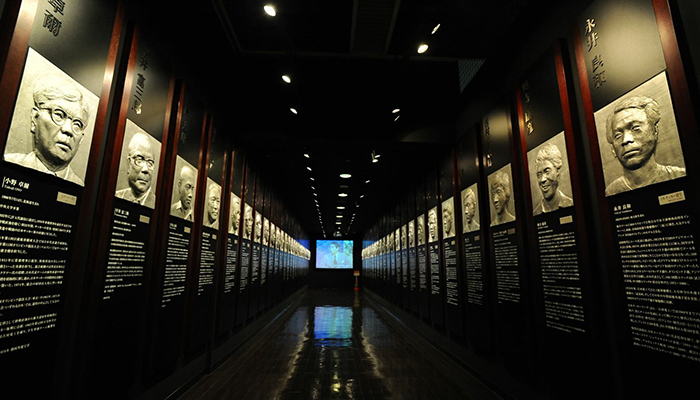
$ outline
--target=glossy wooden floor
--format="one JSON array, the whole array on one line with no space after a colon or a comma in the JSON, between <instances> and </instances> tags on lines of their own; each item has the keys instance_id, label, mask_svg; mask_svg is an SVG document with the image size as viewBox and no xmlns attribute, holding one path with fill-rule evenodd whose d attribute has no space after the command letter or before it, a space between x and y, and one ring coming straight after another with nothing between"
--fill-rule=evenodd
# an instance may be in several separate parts
<instances>
[{"instance_id":1,"label":"glossy wooden floor","mask_svg":"<svg viewBox=\"0 0 700 400\"><path fill-rule=\"evenodd\" d=\"M272 323L235 353L216 370L204 377L182 395L181 399L419 399L499 399L496 395L479 383L469 374L413 332L385 319L386 312L378 312L379 305L369 298L351 291L331 290L307 290L298 307L287 320Z\"/></svg>"}]
</instances>

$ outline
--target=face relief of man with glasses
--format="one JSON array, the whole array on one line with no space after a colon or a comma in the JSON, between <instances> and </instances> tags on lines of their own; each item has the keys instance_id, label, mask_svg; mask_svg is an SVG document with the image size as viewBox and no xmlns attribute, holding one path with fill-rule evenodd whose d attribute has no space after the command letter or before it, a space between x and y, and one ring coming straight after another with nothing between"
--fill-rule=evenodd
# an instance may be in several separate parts
<instances>
[{"instance_id":1,"label":"face relief of man with glasses","mask_svg":"<svg viewBox=\"0 0 700 400\"><path fill-rule=\"evenodd\" d=\"M81 92L75 85L68 81L45 81L39 80L35 86L33 94L34 105L30 114L30 131L33 136L33 151L27 154L13 153L5 155L5 160L28 168L47 173L80 185L84 185L82 179L77 176L69 166L79 149L89 117L89 111Z\"/></svg>"},{"instance_id":2,"label":"face relief of man with glasses","mask_svg":"<svg viewBox=\"0 0 700 400\"><path fill-rule=\"evenodd\" d=\"M128 146L127 165L127 177L129 188L123 189L116 192L115 196L153 209L155 205L156 196L152 189L152 179L155 165L153 145L148 135L141 133L137 133L132 136Z\"/></svg>"}]
</instances>

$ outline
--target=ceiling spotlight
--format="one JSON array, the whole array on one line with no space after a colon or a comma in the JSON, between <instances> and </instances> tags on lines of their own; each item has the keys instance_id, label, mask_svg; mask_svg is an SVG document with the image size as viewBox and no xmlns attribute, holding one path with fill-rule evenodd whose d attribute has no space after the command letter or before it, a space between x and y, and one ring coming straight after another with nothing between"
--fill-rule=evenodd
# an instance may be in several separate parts
<instances>
[{"instance_id":1,"label":"ceiling spotlight","mask_svg":"<svg viewBox=\"0 0 700 400\"><path fill-rule=\"evenodd\" d=\"M344 206L338 206L337 209L342 210L346 209L345 208Z\"/></svg>"},{"instance_id":2,"label":"ceiling spotlight","mask_svg":"<svg viewBox=\"0 0 700 400\"><path fill-rule=\"evenodd\" d=\"M431 33L431 34L435 34L438 30L440 28L440 24L438 23L433 29Z\"/></svg>"},{"instance_id":3,"label":"ceiling spotlight","mask_svg":"<svg viewBox=\"0 0 700 400\"><path fill-rule=\"evenodd\" d=\"M363 198L364 196L365 195L360 195L360 198Z\"/></svg>"},{"instance_id":4,"label":"ceiling spotlight","mask_svg":"<svg viewBox=\"0 0 700 400\"><path fill-rule=\"evenodd\" d=\"M379 158L382 156L379 154L375 154L375 156L374 157L378 159Z\"/></svg>"},{"instance_id":5,"label":"ceiling spotlight","mask_svg":"<svg viewBox=\"0 0 700 400\"><path fill-rule=\"evenodd\" d=\"M276 16L276 10L274 6L270 5L265 5L264 8L264 10L268 15L273 17Z\"/></svg>"},{"instance_id":6,"label":"ceiling spotlight","mask_svg":"<svg viewBox=\"0 0 700 400\"><path fill-rule=\"evenodd\" d=\"M341 197L346 197L349 195L346 193L339 193L338 196Z\"/></svg>"},{"instance_id":7,"label":"ceiling spotlight","mask_svg":"<svg viewBox=\"0 0 700 400\"><path fill-rule=\"evenodd\" d=\"M422 44L418 47L417 52L420 54L422 54L426 52L428 48L428 45L426 44Z\"/></svg>"},{"instance_id":8,"label":"ceiling spotlight","mask_svg":"<svg viewBox=\"0 0 700 400\"><path fill-rule=\"evenodd\" d=\"M370 180L366 180L365 184L366 183L370 183Z\"/></svg>"},{"instance_id":9,"label":"ceiling spotlight","mask_svg":"<svg viewBox=\"0 0 700 400\"><path fill-rule=\"evenodd\" d=\"M307 167L307 170L312 171L311 167Z\"/></svg>"},{"instance_id":10,"label":"ceiling spotlight","mask_svg":"<svg viewBox=\"0 0 700 400\"><path fill-rule=\"evenodd\" d=\"M343 223L339 221L335 223L338 225L341 225Z\"/></svg>"},{"instance_id":11,"label":"ceiling spotlight","mask_svg":"<svg viewBox=\"0 0 700 400\"><path fill-rule=\"evenodd\" d=\"M372 161L372 163L377 163L379 160L376 158L375 157Z\"/></svg>"},{"instance_id":12,"label":"ceiling spotlight","mask_svg":"<svg viewBox=\"0 0 700 400\"><path fill-rule=\"evenodd\" d=\"M313 195L316 196L318 195L314 192Z\"/></svg>"},{"instance_id":13,"label":"ceiling spotlight","mask_svg":"<svg viewBox=\"0 0 700 400\"><path fill-rule=\"evenodd\" d=\"M316 180L312 177L310 177L310 180L314 181Z\"/></svg>"},{"instance_id":14,"label":"ceiling spotlight","mask_svg":"<svg viewBox=\"0 0 700 400\"><path fill-rule=\"evenodd\" d=\"M313 186L310 187L315 190L315 187Z\"/></svg>"},{"instance_id":15,"label":"ceiling spotlight","mask_svg":"<svg viewBox=\"0 0 700 400\"><path fill-rule=\"evenodd\" d=\"M400 117L400 115L397 115L395 119L394 118L395 123Z\"/></svg>"},{"instance_id":16,"label":"ceiling spotlight","mask_svg":"<svg viewBox=\"0 0 700 400\"><path fill-rule=\"evenodd\" d=\"M340 178L345 178L343 179L351 178L351 174L350 174L344 173L346 174L340 174Z\"/></svg>"},{"instance_id":17,"label":"ceiling spotlight","mask_svg":"<svg viewBox=\"0 0 700 400\"><path fill-rule=\"evenodd\" d=\"M293 114L297 115L295 114L298 114L298 111L294 108L290 108L290 110Z\"/></svg>"},{"instance_id":18,"label":"ceiling spotlight","mask_svg":"<svg viewBox=\"0 0 700 400\"><path fill-rule=\"evenodd\" d=\"M397 109L392 110L392 113L396 114L396 113L400 112L400 109L397 108Z\"/></svg>"},{"instance_id":19,"label":"ceiling spotlight","mask_svg":"<svg viewBox=\"0 0 700 400\"><path fill-rule=\"evenodd\" d=\"M282 75L282 80L287 83L291 83L291 78L287 75Z\"/></svg>"},{"instance_id":20,"label":"ceiling spotlight","mask_svg":"<svg viewBox=\"0 0 700 400\"><path fill-rule=\"evenodd\" d=\"M310 159L310 155L308 153L304 153L303 156L308 159L309 157Z\"/></svg>"}]
</instances>

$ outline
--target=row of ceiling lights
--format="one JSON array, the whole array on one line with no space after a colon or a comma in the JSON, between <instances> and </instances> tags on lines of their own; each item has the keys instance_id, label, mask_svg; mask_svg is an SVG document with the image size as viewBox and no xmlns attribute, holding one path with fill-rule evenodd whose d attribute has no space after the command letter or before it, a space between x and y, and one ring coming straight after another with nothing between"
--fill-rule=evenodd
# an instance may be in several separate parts
<instances>
[{"instance_id":1,"label":"row of ceiling lights","mask_svg":"<svg viewBox=\"0 0 700 400\"><path fill-rule=\"evenodd\" d=\"M311 187L318 214L322 232L325 238L327 236L325 230L319 203L317 197L316 188L312 182ZM372 161L373 163L377 163L381 155L373 151L371 155ZM357 211L355 211L352 216L346 231L346 235L349 233L350 227L354 221ZM343 173L338 176L343 179L348 179L352 177L352 175L348 173ZM340 192L337 196L344 198L348 196L348 194L344 192ZM340 212L347 208L344 206L340 205L336 207ZM308 159L310 159L309 153L304 153L303 156ZM313 172L313 169L309 166L306 167L309 172ZM343 218L342 213L335 216L339 219ZM341 189L347 189L348 185L341 185ZM310 176L310 181L315 182L314 176ZM342 221L336 221L336 225L342 225ZM336 231L336 236L340 236L340 230ZM359 209L359 199L355 206ZM371 180L367 179L365 183L369 184ZM364 197L364 195L360 195L360 199Z\"/></svg>"},{"instance_id":2,"label":"row of ceiling lights","mask_svg":"<svg viewBox=\"0 0 700 400\"><path fill-rule=\"evenodd\" d=\"M429 46L427 43L422 43L418 45L417 51L420 55L424 53L428 50ZM440 26L439 22L433 29L431 33L431 35L433 35L437 32L440 27Z\"/></svg>"},{"instance_id":3,"label":"row of ceiling lights","mask_svg":"<svg viewBox=\"0 0 700 400\"><path fill-rule=\"evenodd\" d=\"M325 238L327 236L325 230L320 209L320 205L317 198L315 198L314 201L316 205L322 232ZM276 9L272 4L268 4L263 7L266 14L274 18L277 14ZM378 163L380 155L372 151L371 158L372 163ZM290 76L284 73L281 78L286 84L291 84L292 80ZM428 45L422 43L419 47L418 52L422 54L427 51ZM346 234L349 232L350 227L354 221L356 215L355 211L350 221ZM351 178L351 174L340 174L340 178L347 179ZM298 116L298 110L292 107L289 111ZM348 196L348 193L341 192L337 196L344 198ZM311 185L314 197L319 197L316 192L315 187ZM393 115L399 113L401 110L397 108L392 111ZM438 24L433 30L432 35L436 32L440 25ZM308 159L311 157L308 153L304 153L304 157ZM345 206L338 206L337 210L344 210ZM336 225L342 225L342 221L336 221ZM307 166L307 171L312 172L312 168ZM337 218L342 219L342 214L338 214ZM312 175L310 178L311 182L315 181ZM400 115L397 115L394 121L399 119ZM359 203L357 203L355 207L359 208ZM366 183L370 183L369 178ZM362 194L360 198L365 197Z\"/></svg>"},{"instance_id":4,"label":"row of ceiling lights","mask_svg":"<svg viewBox=\"0 0 700 400\"><path fill-rule=\"evenodd\" d=\"M271 17L275 17L277 15L275 6L271 4L268 4L263 7L266 14ZM427 43L422 43L418 46L417 51L419 54L423 54L428 50L429 46ZM286 74L282 75L282 80L286 83L290 85L292 80L290 76ZM441 25L439 23L432 29L431 35L433 35L437 32ZM298 109L291 107L289 111L298 116ZM397 108L392 111L393 114L397 114L401 111ZM396 122L400 117L400 115L397 115L394 120Z\"/></svg>"},{"instance_id":5,"label":"row of ceiling lights","mask_svg":"<svg viewBox=\"0 0 700 400\"><path fill-rule=\"evenodd\" d=\"M275 17L277 13L276 14L276 9L274 5L268 4L263 7L266 14L267 14L271 17ZM424 53L428 50L429 46L429 45L425 43L421 43L418 47L417 51L420 55ZM437 32L441 25L438 23L433 29L431 33L431 35L433 35Z\"/></svg>"},{"instance_id":6,"label":"row of ceiling lights","mask_svg":"<svg viewBox=\"0 0 700 400\"><path fill-rule=\"evenodd\" d=\"M264 11L267 15L271 17L275 17L277 14L275 6L271 4L268 4L263 7ZM291 76L284 74L283 76L282 74L282 79L285 83L290 84L291 84L292 80L291 81ZM295 107L290 107L289 111L295 115L298 115L298 111Z\"/></svg>"}]
</instances>

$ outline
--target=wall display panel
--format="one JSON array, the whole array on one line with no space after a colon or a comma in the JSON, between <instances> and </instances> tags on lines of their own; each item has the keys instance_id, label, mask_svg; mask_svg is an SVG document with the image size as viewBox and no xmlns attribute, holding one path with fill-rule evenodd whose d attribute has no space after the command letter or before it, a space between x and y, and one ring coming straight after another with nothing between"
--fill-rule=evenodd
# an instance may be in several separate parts
<instances>
[{"instance_id":1,"label":"wall display panel","mask_svg":"<svg viewBox=\"0 0 700 400\"><path fill-rule=\"evenodd\" d=\"M382 257L384 264L385 274L384 284L387 291L387 296L389 300L393 301L394 297L394 293L395 279L393 272L394 260L394 256L393 252L395 247L393 231L384 237L384 248Z\"/></svg>"},{"instance_id":2,"label":"wall display panel","mask_svg":"<svg viewBox=\"0 0 700 400\"><path fill-rule=\"evenodd\" d=\"M282 232L280 227L276 225L275 230L276 242L274 255L273 270L273 278L274 276L273 285L273 299L275 303L279 302L279 293L281 292L280 287L282 281L281 266L282 251L281 248L283 240ZM277 212L277 216L276 220L279 222L281 218L281 206L278 199L276 205L280 206L280 211Z\"/></svg>"},{"instance_id":3,"label":"wall display panel","mask_svg":"<svg viewBox=\"0 0 700 400\"><path fill-rule=\"evenodd\" d=\"M370 239L367 241L371 243L369 245L367 248L367 265L370 272L370 280L369 284L372 290L376 292L377 288L377 274L375 264L375 260L374 253L375 251L374 240ZM375 236L372 234L370 234L370 237Z\"/></svg>"},{"instance_id":4,"label":"wall display panel","mask_svg":"<svg viewBox=\"0 0 700 400\"><path fill-rule=\"evenodd\" d=\"M260 291L258 305L258 312L262 312L266 308L267 292L267 287L269 262L270 234L270 222L269 217L271 204L270 201L270 191L266 185L265 191L263 215L262 234L262 243L260 269Z\"/></svg>"},{"instance_id":5,"label":"wall display panel","mask_svg":"<svg viewBox=\"0 0 700 400\"><path fill-rule=\"evenodd\" d=\"M243 323L247 318L247 312L249 297L249 274L252 255L252 239L254 220L254 210L247 202L243 204L243 234L241 240L239 279L239 290L237 302L236 325Z\"/></svg>"},{"instance_id":6,"label":"wall display panel","mask_svg":"<svg viewBox=\"0 0 700 400\"><path fill-rule=\"evenodd\" d=\"M205 163L206 169L206 186L203 190L202 225L199 254L197 286L194 304L194 322L190 350L199 348L212 338L215 320L216 277L220 275L217 270L222 251L218 250L220 246L222 214L221 208L224 191L224 177L226 160L226 136L210 120L210 138L208 148L208 157Z\"/></svg>"},{"instance_id":7,"label":"wall display panel","mask_svg":"<svg viewBox=\"0 0 700 400\"><path fill-rule=\"evenodd\" d=\"M289 267L289 235L286 231L282 231L282 257L281 261L282 267L282 286L284 289L285 295L289 289L290 272ZM285 216L285 227L286 225L287 218Z\"/></svg>"},{"instance_id":8,"label":"wall display panel","mask_svg":"<svg viewBox=\"0 0 700 400\"><path fill-rule=\"evenodd\" d=\"M386 260L385 256L386 246L386 237L381 237L379 240L379 246L377 255L380 279L379 285L380 291L386 298L388 294L386 267Z\"/></svg>"},{"instance_id":9,"label":"wall display panel","mask_svg":"<svg viewBox=\"0 0 700 400\"><path fill-rule=\"evenodd\" d=\"M116 59L116 48L121 30L122 13L115 4L91 1L54 7L47 1L20 3L18 14L4 16L15 20L2 22L15 28L0 83L0 144L3 150L0 165L0 224L4 227L0 243L3 305L0 310L0 363L15 366L4 373L5 390L36 398L47 397L50 390L60 328L73 318L62 313L67 295L79 297L80 289L70 284L82 282L85 264L77 261L88 249L86 224L94 206L84 199L93 195L106 114Z\"/></svg>"},{"instance_id":10,"label":"wall display panel","mask_svg":"<svg viewBox=\"0 0 700 400\"><path fill-rule=\"evenodd\" d=\"M514 157L512 143L512 125L510 109L507 104L501 102L496 105L482 119L481 157L485 174L484 180L487 184L489 214L488 225L488 234L490 253L490 272L495 279L495 327L500 356L507 368L514 374L530 374L532 370L528 363L532 361L530 352L533 348L531 340L531 320L528 314L530 301L527 290L529 273L523 241L522 221L523 217L516 212L515 201L523 202L519 195L522 189L516 180L519 175L513 173L519 164L513 164ZM512 335L513 331L519 331L520 335Z\"/></svg>"},{"instance_id":11,"label":"wall display panel","mask_svg":"<svg viewBox=\"0 0 700 400\"><path fill-rule=\"evenodd\" d=\"M457 223L462 218L454 212L458 210L459 200L455 203L454 190L454 160L452 150L441 163L440 172L440 189L442 230L442 257L444 265L445 307L445 318L447 329L454 335L462 337L462 309L463 305L462 296L462 274L458 267L458 252L459 244L456 229Z\"/></svg>"},{"instance_id":12,"label":"wall display panel","mask_svg":"<svg viewBox=\"0 0 700 400\"><path fill-rule=\"evenodd\" d=\"M392 279L394 293L393 298L396 305L401 306L402 302L402 267L401 263L402 261L401 232L402 230L400 226L393 233L393 243L391 259L392 264L393 280ZM396 226L400 220L399 217L399 210L398 206L395 210L393 222L392 226Z\"/></svg>"},{"instance_id":13,"label":"wall display panel","mask_svg":"<svg viewBox=\"0 0 700 400\"><path fill-rule=\"evenodd\" d=\"M270 287L269 292L270 292L269 297L273 305L277 303L279 277L279 264L281 236L280 229L278 225L282 208L281 204L276 195L273 198L273 215L271 225L272 234L271 240L275 244L271 245L270 264L270 270L269 283Z\"/></svg>"},{"instance_id":14,"label":"wall display panel","mask_svg":"<svg viewBox=\"0 0 700 400\"><path fill-rule=\"evenodd\" d=\"M381 231L378 226L377 232L379 236L376 243L375 256L375 262L377 270L377 287L378 293L385 293L383 259L382 255L384 250L384 239L381 235Z\"/></svg>"},{"instance_id":15,"label":"wall display panel","mask_svg":"<svg viewBox=\"0 0 700 400\"><path fill-rule=\"evenodd\" d=\"M438 188L437 171L433 171L426 176L426 203L428 208L427 217L427 260L429 268L430 284L430 320L434 324L442 328L444 321L444 307L443 303L444 291L444 272L442 266L442 261L440 243L442 234L441 225L441 205L438 198Z\"/></svg>"},{"instance_id":16,"label":"wall display panel","mask_svg":"<svg viewBox=\"0 0 700 400\"><path fill-rule=\"evenodd\" d=\"M699 182L695 173L700 169L695 156L698 148L697 126L679 54L668 4L664 1L620 1L594 2L577 21L574 36L577 62L600 210L609 276L617 326L624 392L626 397L681 397L689 390L695 390L695 378L700 370L700 284L697 278L697 237ZM648 385L651 381L665 384Z\"/></svg>"},{"instance_id":17,"label":"wall display panel","mask_svg":"<svg viewBox=\"0 0 700 400\"><path fill-rule=\"evenodd\" d=\"M377 227L377 237L375 245L375 264L377 272L377 293L385 295L384 278L385 278L384 273L383 253L384 249L384 239L382 235L381 222Z\"/></svg>"},{"instance_id":18,"label":"wall display panel","mask_svg":"<svg viewBox=\"0 0 700 400\"><path fill-rule=\"evenodd\" d=\"M186 292L188 284L192 237L193 233L196 198L200 184L207 186L202 182L198 182L200 164L202 140L204 133L205 111L198 101L181 83L182 99L178 125L173 148L175 160L171 182L172 192L169 199L169 216L164 251L163 268L158 281L160 297L156 320L156 331L153 343L153 362L151 372L157 372L169 367L182 354L185 329Z\"/></svg>"},{"instance_id":19,"label":"wall display panel","mask_svg":"<svg viewBox=\"0 0 700 400\"><path fill-rule=\"evenodd\" d=\"M244 198L243 209L242 231L239 263L237 307L236 318L236 325L242 324L248 317L248 306L250 294L249 286L250 278L250 273L253 251L253 241L255 217L254 202L255 176L254 172L250 165L250 159L246 156L246 164L244 174L243 200Z\"/></svg>"},{"instance_id":20,"label":"wall display panel","mask_svg":"<svg viewBox=\"0 0 700 400\"><path fill-rule=\"evenodd\" d=\"M162 190L164 164L172 98L173 82L169 65L157 51L157 44L149 40L149 34L137 28L133 32L128 69L124 77L125 83L116 124L110 134L110 145L114 150L107 152L105 163L110 166L105 172L106 185L114 192L113 201L104 200L105 210L98 223L96 280L101 283L93 288L100 291L90 296L97 305L89 319L95 321L93 345L89 366L88 390L91 396L105 396L105 389L109 388L109 396L124 397L136 378L135 372L141 334L141 319L145 305L145 284L152 269L154 243L151 239L158 229L155 210L160 203L156 195Z\"/></svg>"},{"instance_id":21,"label":"wall display panel","mask_svg":"<svg viewBox=\"0 0 700 400\"><path fill-rule=\"evenodd\" d=\"M389 298L392 302L396 302L397 296L396 291L397 287L395 270L396 260L396 256L395 252L396 244L395 234L397 230L394 226L394 221L393 216L389 215L387 218L388 226L392 228L391 232L389 232L385 238L385 253L387 275L386 284L390 293Z\"/></svg>"},{"instance_id":22,"label":"wall display panel","mask_svg":"<svg viewBox=\"0 0 700 400\"><path fill-rule=\"evenodd\" d=\"M387 255L388 243L388 236L384 236L380 239L379 262L381 278L381 284L380 282L381 291L384 295L384 297L388 297L390 288L388 280L389 280L387 267L388 261Z\"/></svg>"},{"instance_id":23,"label":"wall display panel","mask_svg":"<svg viewBox=\"0 0 700 400\"><path fill-rule=\"evenodd\" d=\"M269 239L266 283L267 287L265 296L266 300L266 307L269 308L274 304L275 278L276 269L275 267L277 238L277 228L275 223L277 219L277 215L279 211L279 203L276 196L272 190L268 194L268 201L270 205L268 209L269 227Z\"/></svg>"},{"instance_id":24,"label":"wall display panel","mask_svg":"<svg viewBox=\"0 0 700 400\"><path fill-rule=\"evenodd\" d=\"M387 217L387 227L390 231L387 237L385 258L387 258L388 281L387 283L390 289L390 295L389 299L397 305L400 300L400 294L399 290L400 280L400 275L397 275L396 264L397 266L397 256L400 257L400 254L397 255L397 249L400 245L399 239L400 240L396 217L395 215L396 209L394 209Z\"/></svg>"},{"instance_id":25,"label":"wall display panel","mask_svg":"<svg viewBox=\"0 0 700 400\"><path fill-rule=\"evenodd\" d=\"M262 180L259 175L256 175L255 192L255 196L253 236L250 276L249 286L250 292L248 310L249 317L253 316L257 313L260 293L260 274L262 254L263 219L262 212L264 205L264 197L263 193L264 189Z\"/></svg>"},{"instance_id":26,"label":"wall display panel","mask_svg":"<svg viewBox=\"0 0 700 400\"><path fill-rule=\"evenodd\" d=\"M285 247L286 235L284 230L282 227L286 218L283 215L280 219L281 226L279 227L278 242L278 273L277 271L278 278L276 283L278 290L275 291L280 295L279 299L281 300L281 296L284 294L286 278L285 251Z\"/></svg>"},{"instance_id":27,"label":"wall display panel","mask_svg":"<svg viewBox=\"0 0 700 400\"><path fill-rule=\"evenodd\" d=\"M407 311L410 307L410 291L409 287L410 281L409 259L408 236L408 220L407 216L408 212L407 208L406 199L402 197L400 206L401 218L401 260L402 282L401 286L402 296L402 305Z\"/></svg>"},{"instance_id":28,"label":"wall display panel","mask_svg":"<svg viewBox=\"0 0 700 400\"><path fill-rule=\"evenodd\" d=\"M590 282L586 228L583 211L574 139L561 46L557 44L538 60L521 78L519 83L518 109L520 129L520 143L524 169L525 186L529 189L526 210L533 210L525 215L528 222L529 244L536 282L535 293L539 326L538 336L542 350L543 375L555 397L589 398L601 396L611 389L605 385L586 385L574 395L569 389L593 378L592 371L601 371L603 367L596 362L599 351L594 341L591 300L592 288Z\"/></svg>"},{"instance_id":29,"label":"wall display panel","mask_svg":"<svg viewBox=\"0 0 700 400\"><path fill-rule=\"evenodd\" d=\"M459 182L461 205L460 209L463 253L461 268L464 277L465 289L463 295L466 299L463 306L468 337L476 353L487 355L491 353L493 333L493 322L490 310L492 297L490 289L492 285L487 266L486 242L485 238L488 224L482 223L489 220L489 207L484 206L490 202L487 195L488 191L481 176L481 165L477 150L480 136L476 128L468 130L458 145L458 156Z\"/></svg>"},{"instance_id":30,"label":"wall display panel","mask_svg":"<svg viewBox=\"0 0 700 400\"><path fill-rule=\"evenodd\" d=\"M430 319L430 297L428 253L428 247L427 214L425 190L425 180L420 180L417 186L416 197L416 211L418 215L416 220L417 250L417 262L420 316L426 320Z\"/></svg>"},{"instance_id":31,"label":"wall display panel","mask_svg":"<svg viewBox=\"0 0 700 400\"><path fill-rule=\"evenodd\" d=\"M231 330L235 325L236 297L238 290L237 285L237 271L239 259L239 254L240 238L242 230L243 209L242 205L241 196L243 177L243 165L244 157L237 151L233 153L230 191L228 236L226 246L226 253L225 272L222 280L223 288L221 299L221 324L218 334L221 335Z\"/></svg>"},{"instance_id":32,"label":"wall display panel","mask_svg":"<svg viewBox=\"0 0 700 400\"><path fill-rule=\"evenodd\" d=\"M409 307L412 312L418 313L418 283L417 260L418 258L416 240L417 242L416 229L416 213L415 194L414 190L410 190L409 194L406 197L406 218L408 219L407 228L408 254L408 265L409 283L408 281L409 291L408 295L409 299Z\"/></svg>"}]
</instances>

